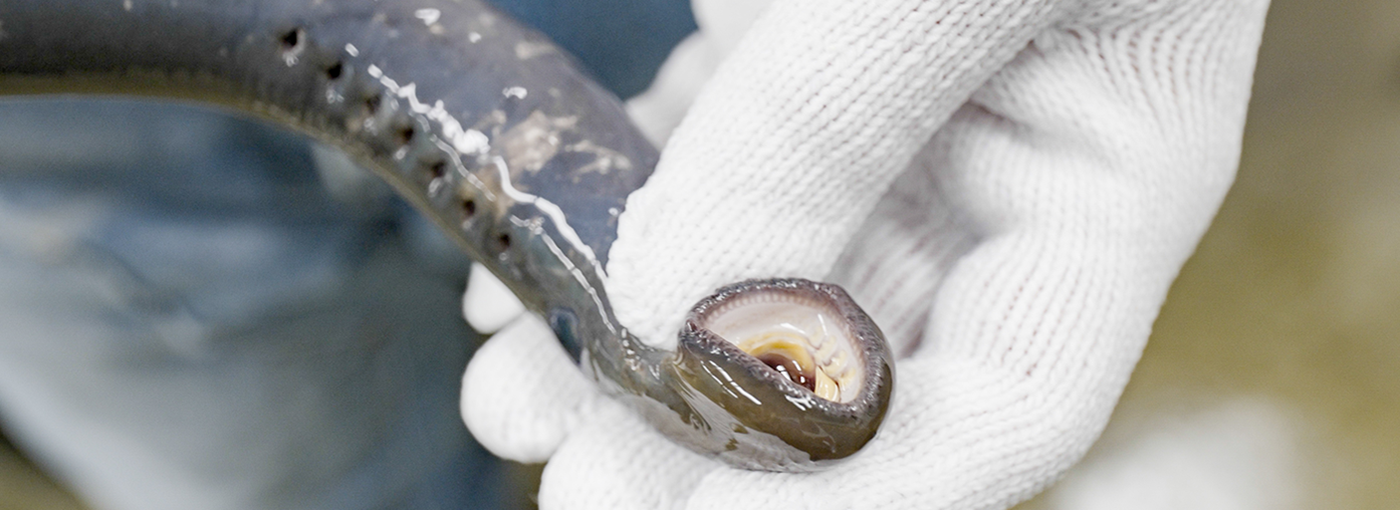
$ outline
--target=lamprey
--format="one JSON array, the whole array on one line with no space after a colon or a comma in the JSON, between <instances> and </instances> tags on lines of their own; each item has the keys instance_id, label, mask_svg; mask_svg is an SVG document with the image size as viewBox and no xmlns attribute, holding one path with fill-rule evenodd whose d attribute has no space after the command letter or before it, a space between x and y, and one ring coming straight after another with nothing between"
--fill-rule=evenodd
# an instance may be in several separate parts
<instances>
[{"instance_id":1,"label":"lamprey","mask_svg":"<svg viewBox=\"0 0 1400 510\"><path fill-rule=\"evenodd\" d=\"M266 119L340 148L381 177L440 226L467 253L501 279L533 311L545 319L582 370L675 441L740 467L771 470L808 470L855 453L874 436L889 402L893 381L890 351L874 323L836 286L794 279L743 282L722 289L695 306L674 351L652 348L630 335L614 318L603 282L610 247L628 195L643 185L658 159L655 149L632 127L616 98L593 83L552 43L477 0L343 0L6 0L0 4L0 94L130 95L198 102Z\"/></svg>"}]
</instances>

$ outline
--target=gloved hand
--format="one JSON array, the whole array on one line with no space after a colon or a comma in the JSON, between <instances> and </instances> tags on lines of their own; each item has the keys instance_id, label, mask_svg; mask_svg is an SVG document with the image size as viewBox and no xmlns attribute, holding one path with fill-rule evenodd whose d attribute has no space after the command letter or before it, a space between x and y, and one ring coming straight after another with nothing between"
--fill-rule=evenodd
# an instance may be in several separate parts
<instances>
[{"instance_id":1,"label":"gloved hand","mask_svg":"<svg viewBox=\"0 0 1400 510\"><path fill-rule=\"evenodd\" d=\"M1078 460L1103 428L1141 352L1169 285L1205 230L1233 178L1267 0L1213 1L893 0L776 0L718 67L669 141L653 179L629 199L610 258L608 290L621 323L650 344L668 345L691 304L721 285L753 277L796 276L842 283L883 328L898 356L894 399L880 434L858 454L827 470L802 475L735 470L672 444L620 405L599 394L569 363L545 327L530 316L512 322L478 352L465 374L463 417L480 442L501 456L523 461L548 461L540 492L541 508L1006 508L1040 491ZM721 2L696 1L702 33L681 47L634 111L647 112L685 95L664 87L725 53L746 24Z\"/></svg>"}]
</instances>

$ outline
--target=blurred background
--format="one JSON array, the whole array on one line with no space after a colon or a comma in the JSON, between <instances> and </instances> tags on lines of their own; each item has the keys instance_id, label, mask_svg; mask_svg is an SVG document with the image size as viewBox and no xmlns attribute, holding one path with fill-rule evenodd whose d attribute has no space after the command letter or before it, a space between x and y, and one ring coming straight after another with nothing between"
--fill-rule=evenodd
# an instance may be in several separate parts
<instances>
[{"instance_id":1,"label":"blurred background","mask_svg":"<svg viewBox=\"0 0 1400 510\"><path fill-rule=\"evenodd\" d=\"M1076 509L1123 508L1122 495L1151 494L1158 496L1134 508L1296 509L1389 509L1400 496L1400 296L1400 2L1389 0L1273 0L1261 50L1238 179L1215 222L1172 289L1141 362L1104 437L1066 479L1022 509ZM83 509L82 503L8 443L0 442L0 509ZM394 243L368 258L429 257L451 272L452 258L435 251L433 241L392 205L348 228L396 232ZM486 504L508 508L528 507L537 468L487 461L457 461L455 473L474 472L501 492ZM664 50L622 57L591 49L579 53L615 91L627 96L641 89L660 60ZM570 2L541 0L511 13L534 22L575 51L600 37L550 10L569 9ZM281 142L246 143L244 121L223 121L211 128L224 153L264 153ZM44 157L44 141L25 136L25 130L1 129L0 162ZM687 21L659 34L651 47L668 48L694 26L687 13L668 12ZM121 152L74 130L62 144L93 143L85 158ZM612 21L608 34L646 31L651 20ZM462 331L452 356L462 360L477 339ZM362 199L353 194L326 200L328 211ZM419 287L403 291L451 296L452 288L427 291ZM305 163L321 156L283 147ZM461 459L481 457L466 438ZM685 1L654 2L662 9L685 9ZM4 126L21 110L0 109ZM460 439L462 430L439 432ZM456 376L439 384L450 390Z\"/></svg>"},{"instance_id":2,"label":"blurred background","mask_svg":"<svg viewBox=\"0 0 1400 510\"><path fill-rule=\"evenodd\" d=\"M1171 501L1192 501L1193 505L1132 505L1136 508L1273 508L1390 509L1400 500L1400 347L1400 2L1389 0L1273 0L1268 16L1255 79L1238 178L1216 219L1173 286L1145 352L1102 440L1065 481L1022 508L1100 509L1118 507L1092 497L1102 485L1132 486ZM1217 486L1235 483L1250 489L1232 493Z\"/></svg>"}]
</instances>

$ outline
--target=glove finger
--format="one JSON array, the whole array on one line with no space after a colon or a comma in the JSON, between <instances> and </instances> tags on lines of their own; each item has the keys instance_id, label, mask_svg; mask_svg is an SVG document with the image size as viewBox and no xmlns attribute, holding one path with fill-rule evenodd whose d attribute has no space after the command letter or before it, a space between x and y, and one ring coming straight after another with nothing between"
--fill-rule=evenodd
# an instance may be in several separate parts
<instances>
[{"instance_id":1,"label":"glove finger","mask_svg":"<svg viewBox=\"0 0 1400 510\"><path fill-rule=\"evenodd\" d=\"M828 275L843 249L897 175L959 104L1049 21L1045 2L1031 2L1004 9L988 9L990 2L866 2L778 0L769 8L715 75L670 140L655 173L644 187L630 196L609 258L609 291L619 320L649 344L669 344L689 306L719 286L750 278L797 276L819 279Z\"/></svg>"},{"instance_id":2,"label":"glove finger","mask_svg":"<svg viewBox=\"0 0 1400 510\"><path fill-rule=\"evenodd\" d=\"M699 30L712 41L721 55L731 54L752 25L773 2L769 0L692 0L692 8Z\"/></svg>"},{"instance_id":3,"label":"glove finger","mask_svg":"<svg viewBox=\"0 0 1400 510\"><path fill-rule=\"evenodd\" d=\"M656 147L664 146L675 128L680 122L698 94L702 86L710 77L722 59L722 54L707 34L698 32L682 40L674 49L658 71L654 80L648 89L627 101L626 109L630 118Z\"/></svg>"},{"instance_id":4,"label":"glove finger","mask_svg":"<svg viewBox=\"0 0 1400 510\"><path fill-rule=\"evenodd\" d=\"M718 467L716 462L686 450L660 435L628 408L612 399L598 399L588 411L587 422L574 431L551 459L542 476L539 498L540 508L547 510L586 509L629 510L679 508L705 473Z\"/></svg>"},{"instance_id":5,"label":"glove finger","mask_svg":"<svg viewBox=\"0 0 1400 510\"><path fill-rule=\"evenodd\" d=\"M672 51L647 90L627 101L626 108L632 120L655 146L663 147L703 87L714 73L719 64L734 48L753 22L769 4L770 0L697 0L691 4L700 30L680 42Z\"/></svg>"},{"instance_id":6,"label":"glove finger","mask_svg":"<svg viewBox=\"0 0 1400 510\"><path fill-rule=\"evenodd\" d=\"M1086 378L1099 379L1116 396L1136 360L1172 280L1213 218L1237 167L1249 85L1267 1L1220 4L1182 3L1156 13L1155 29L1133 34L1113 32L1049 32L980 90L933 141L930 165L954 210L960 211L980 241L959 263L938 292L925 344L930 356L955 356L996 369L1031 374L1072 367ZM1103 37L1142 50L1106 52ZM1067 93L1090 100L1066 101ZM1163 30L1185 40L1162 38ZM1170 89L1173 98L1157 96Z\"/></svg>"},{"instance_id":7,"label":"glove finger","mask_svg":"<svg viewBox=\"0 0 1400 510\"><path fill-rule=\"evenodd\" d=\"M526 313L524 306L509 288L480 264L472 263L466 291L463 298L463 314L468 323L477 331L484 334L495 333Z\"/></svg>"},{"instance_id":8,"label":"glove finger","mask_svg":"<svg viewBox=\"0 0 1400 510\"><path fill-rule=\"evenodd\" d=\"M482 445L500 457L527 463L544 461L554 452L578 419L579 409L598 397L592 383L586 379L557 343L551 330L537 317L526 313L490 339L473 355L463 378L461 409L467 427Z\"/></svg>"}]
</instances>

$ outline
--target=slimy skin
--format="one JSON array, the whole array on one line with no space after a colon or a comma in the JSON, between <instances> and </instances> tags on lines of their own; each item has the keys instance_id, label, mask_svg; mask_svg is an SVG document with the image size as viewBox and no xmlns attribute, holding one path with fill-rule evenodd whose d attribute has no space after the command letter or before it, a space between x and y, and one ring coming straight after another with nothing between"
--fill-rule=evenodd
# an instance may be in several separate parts
<instances>
[{"instance_id":1,"label":"slimy skin","mask_svg":"<svg viewBox=\"0 0 1400 510\"><path fill-rule=\"evenodd\" d=\"M263 118L340 148L381 177L440 226L469 255L489 269L552 327L564 348L603 389L626 402L671 439L736 466L768 470L809 470L855 453L874 436L888 404L893 384L890 352L878 329L838 287L799 280L747 282L723 289L694 309L675 352L647 347L616 322L603 285L604 266L628 195L645 182L657 160L656 150L632 127L617 100L578 71L570 58L544 38L476 0L425 0L411 3L377 0L6 0L0 3L0 95L68 94L129 95L198 102ZM710 311L751 294L798 303L765 305L791 319L775 338L727 338L706 328ZM799 338L807 325L831 323L836 345ZM736 333L767 328L735 314Z\"/></svg>"}]
</instances>

